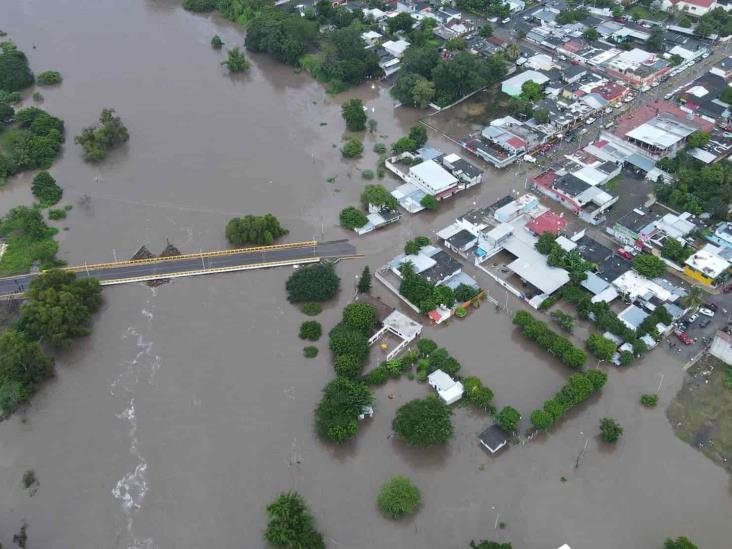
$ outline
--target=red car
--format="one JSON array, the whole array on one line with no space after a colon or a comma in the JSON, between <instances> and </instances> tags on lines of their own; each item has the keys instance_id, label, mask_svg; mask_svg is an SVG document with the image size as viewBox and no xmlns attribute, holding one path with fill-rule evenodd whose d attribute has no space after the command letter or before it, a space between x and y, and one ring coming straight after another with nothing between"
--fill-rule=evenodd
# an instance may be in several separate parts
<instances>
[{"instance_id":1,"label":"red car","mask_svg":"<svg viewBox=\"0 0 732 549\"><path fill-rule=\"evenodd\" d=\"M681 331L676 331L675 334L678 339L683 343L686 345L692 345L693 341L685 332Z\"/></svg>"},{"instance_id":2,"label":"red car","mask_svg":"<svg viewBox=\"0 0 732 549\"><path fill-rule=\"evenodd\" d=\"M619 248L616 252L617 255L625 259L630 261L633 260L633 255L628 251L624 248Z\"/></svg>"}]
</instances>

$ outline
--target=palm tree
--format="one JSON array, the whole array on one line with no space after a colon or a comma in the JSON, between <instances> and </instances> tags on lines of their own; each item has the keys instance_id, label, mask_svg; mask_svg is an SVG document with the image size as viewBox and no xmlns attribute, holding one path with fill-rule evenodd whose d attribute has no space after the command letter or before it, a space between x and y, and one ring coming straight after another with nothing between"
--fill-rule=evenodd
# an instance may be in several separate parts
<instances>
[{"instance_id":1,"label":"palm tree","mask_svg":"<svg viewBox=\"0 0 732 549\"><path fill-rule=\"evenodd\" d=\"M249 63L245 56L241 51L239 47L234 47L227 52L228 56L226 60L221 63L222 65L226 66L231 73L240 73L248 69L249 69Z\"/></svg>"},{"instance_id":2,"label":"palm tree","mask_svg":"<svg viewBox=\"0 0 732 549\"><path fill-rule=\"evenodd\" d=\"M692 309L700 306L703 302L703 292L701 288L697 286L691 286L687 294L683 299L683 303L685 307Z\"/></svg>"},{"instance_id":3,"label":"palm tree","mask_svg":"<svg viewBox=\"0 0 732 549\"><path fill-rule=\"evenodd\" d=\"M509 60L514 60L518 58L520 54L520 50L518 46L517 45L512 43L513 44L509 44L506 48L506 56L507 56Z\"/></svg>"}]
</instances>

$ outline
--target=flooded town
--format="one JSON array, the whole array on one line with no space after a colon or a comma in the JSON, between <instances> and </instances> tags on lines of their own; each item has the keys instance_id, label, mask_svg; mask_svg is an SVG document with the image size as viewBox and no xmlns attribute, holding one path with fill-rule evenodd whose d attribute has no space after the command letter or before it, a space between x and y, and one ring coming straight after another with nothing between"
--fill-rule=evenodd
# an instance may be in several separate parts
<instances>
[{"instance_id":1,"label":"flooded town","mask_svg":"<svg viewBox=\"0 0 732 549\"><path fill-rule=\"evenodd\" d=\"M729 549L732 536L732 209L732 47L732 13L714 0L621 3L541 2L277 2L182 0L6 0L0 9L0 349L0 543L3 547L144 549L189 548L690 549Z\"/></svg>"}]
</instances>

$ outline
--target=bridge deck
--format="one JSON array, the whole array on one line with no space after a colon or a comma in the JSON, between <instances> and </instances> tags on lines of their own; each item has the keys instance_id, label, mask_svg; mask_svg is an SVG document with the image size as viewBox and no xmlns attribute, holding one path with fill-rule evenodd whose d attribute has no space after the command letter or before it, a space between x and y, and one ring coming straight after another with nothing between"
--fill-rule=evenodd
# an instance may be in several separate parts
<instances>
[{"instance_id":1,"label":"bridge deck","mask_svg":"<svg viewBox=\"0 0 732 549\"><path fill-rule=\"evenodd\" d=\"M98 279L102 285L109 285L150 280L264 268L308 262L316 262L322 259L344 258L356 256L355 247L346 240L319 243L315 241L272 246L208 252L178 256L69 267L64 269L76 272L79 277L93 277ZM0 297L7 297L22 294L36 275L28 274L12 277L0 278Z\"/></svg>"}]
</instances>

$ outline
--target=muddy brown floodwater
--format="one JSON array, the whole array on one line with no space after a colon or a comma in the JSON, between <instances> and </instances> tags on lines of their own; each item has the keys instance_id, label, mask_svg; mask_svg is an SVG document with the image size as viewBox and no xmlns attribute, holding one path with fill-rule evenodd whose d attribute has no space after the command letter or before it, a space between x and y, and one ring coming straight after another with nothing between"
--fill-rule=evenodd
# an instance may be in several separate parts
<instances>
[{"instance_id":1,"label":"muddy brown floodwater","mask_svg":"<svg viewBox=\"0 0 732 549\"><path fill-rule=\"evenodd\" d=\"M476 436L487 420L461 408L455 412L456 436L447 449L436 451L409 450L389 435L394 410L408 399L428 393L425 386L410 381L390 382L376 393L377 413L350 447L335 449L320 443L313 434L312 413L323 386L333 375L323 341L318 359L305 361L296 333L303 316L285 301L283 287L289 269L178 280L159 289L136 285L108 288L92 334L58 360L58 375L23 412L0 425L0 541L7 546L24 519L28 523L29 547L61 548L263 548L264 507L280 490L297 489L307 498L331 548L465 548L472 537L511 541L517 549L552 549L568 542L575 549L656 548L666 536L687 535L705 549L728 549L732 538L728 478L724 471L676 438L662 411L681 385L683 370L664 353L654 353L626 372L612 371L604 394L570 416L552 435L490 458L478 446ZM60 256L71 263L129 257L143 244L158 253L169 240L185 252L225 247L222 227L232 214L273 212L291 231L289 240L347 237L335 224L339 209L356 201L363 184L360 169L375 167L371 144L400 137L418 115L405 109L394 112L387 91L377 84L332 99L310 78L254 55L251 73L232 79L218 66L223 56L209 48L210 37L217 32L229 46L242 43L241 30L219 19L186 14L175 0L3 0L0 27L28 53L34 70L57 69L65 76L62 86L44 89L45 108L65 119L69 137L63 157L51 170L73 205L85 194L91 197L87 206L76 205L62 225ZM498 406L512 404L526 415L557 391L568 373L518 337L506 316L487 306L441 330L425 330L463 363L463 372L480 376L495 392ZM439 213L421 215L356 242L364 258L339 265L344 290L319 318L328 329L352 294L354 277L366 263L375 268L399 250L406 238L435 231L477 201L492 200L524 184L514 172L488 172L482 187L441 206ZM71 139L105 107L115 107L131 131L130 143L99 166L85 165ZM423 490L424 506L413 519L396 524L382 519L374 507L378 484L393 474L408 474ZM366 139L368 152L360 162L342 163L337 148L344 133L338 105L352 94L363 98L380 128ZM600 417L615 416L626 430L617 447L608 451L594 438ZM30 200L29 175L14 179L0 194L0 212ZM639 394L656 390L663 374L659 408L648 411L638 405ZM34 469L40 487L32 498L20 485L27 469ZM451 151L453 146L432 135L433 143ZM586 452L579 468L574 465L585 444ZM379 286L374 292L393 302Z\"/></svg>"}]
</instances>

